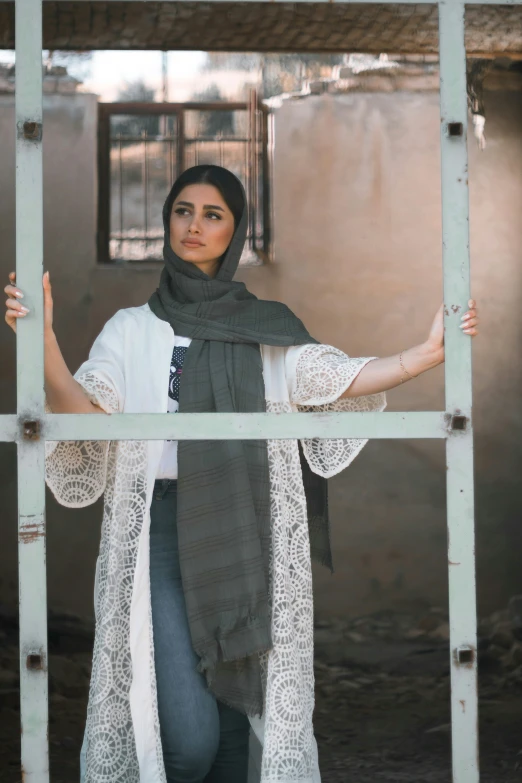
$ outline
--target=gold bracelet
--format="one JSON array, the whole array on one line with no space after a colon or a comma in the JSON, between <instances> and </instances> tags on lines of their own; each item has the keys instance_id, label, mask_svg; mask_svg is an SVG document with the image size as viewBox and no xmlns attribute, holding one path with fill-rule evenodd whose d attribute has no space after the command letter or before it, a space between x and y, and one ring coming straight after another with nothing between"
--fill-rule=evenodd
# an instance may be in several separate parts
<instances>
[{"instance_id":1,"label":"gold bracelet","mask_svg":"<svg viewBox=\"0 0 522 783\"><path fill-rule=\"evenodd\" d=\"M411 377L412 379L417 377L419 376L413 375L407 371L403 363L402 356L403 351L400 352L399 359L400 365L403 371L403 373L405 373ZM401 375L401 379L400 382L402 385L403 381L403 377Z\"/></svg>"}]
</instances>

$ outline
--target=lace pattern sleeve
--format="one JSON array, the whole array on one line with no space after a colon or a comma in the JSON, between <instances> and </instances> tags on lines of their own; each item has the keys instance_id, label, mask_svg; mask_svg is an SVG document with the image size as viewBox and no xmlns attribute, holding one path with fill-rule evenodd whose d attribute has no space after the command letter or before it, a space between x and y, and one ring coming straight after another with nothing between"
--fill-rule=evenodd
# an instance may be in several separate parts
<instances>
[{"instance_id":1,"label":"lace pattern sleeve","mask_svg":"<svg viewBox=\"0 0 522 783\"><path fill-rule=\"evenodd\" d=\"M347 389L365 365L377 357L362 357L352 358L338 349L328 345L311 344L303 347L294 359L290 358L290 389L291 401L300 412L360 412L383 411L387 405L385 392L366 396L339 399L340 395ZM302 439L303 452L312 471L326 478L333 476L345 469L361 451L368 439L314 439Z\"/></svg>"},{"instance_id":2,"label":"lace pattern sleeve","mask_svg":"<svg viewBox=\"0 0 522 783\"><path fill-rule=\"evenodd\" d=\"M93 504L105 491L107 463L110 441L47 441L46 446L46 482L58 502L66 507L79 508ZM107 413L115 413L119 411L118 395L108 382L94 372L87 372L75 377L82 386L92 403L98 405ZM45 412L52 412L46 401Z\"/></svg>"}]
</instances>

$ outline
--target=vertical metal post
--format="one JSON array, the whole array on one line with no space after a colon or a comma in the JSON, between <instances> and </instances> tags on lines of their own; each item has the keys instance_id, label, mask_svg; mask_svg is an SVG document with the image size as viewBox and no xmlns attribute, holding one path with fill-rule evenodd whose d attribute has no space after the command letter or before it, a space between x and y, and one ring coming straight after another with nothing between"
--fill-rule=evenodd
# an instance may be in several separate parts
<instances>
[{"instance_id":1,"label":"vertical metal post","mask_svg":"<svg viewBox=\"0 0 522 783\"><path fill-rule=\"evenodd\" d=\"M98 179L98 224L97 239L98 261L105 263L111 261L110 243L111 227L111 207L110 203L111 181L111 115L107 110L106 105L98 104L98 149L97 153L98 161L97 169Z\"/></svg>"},{"instance_id":2,"label":"vertical metal post","mask_svg":"<svg viewBox=\"0 0 522 783\"><path fill-rule=\"evenodd\" d=\"M224 147L223 136L223 132L222 128L219 132L218 136L219 158L220 162L220 166L224 167Z\"/></svg>"},{"instance_id":3,"label":"vertical metal post","mask_svg":"<svg viewBox=\"0 0 522 783\"><path fill-rule=\"evenodd\" d=\"M169 165L168 169L170 178L170 183L167 177L167 189L169 189L171 185L175 180L174 171L174 150L173 145L175 141L171 131L171 136L167 139L169 160Z\"/></svg>"},{"instance_id":4,"label":"vertical metal post","mask_svg":"<svg viewBox=\"0 0 522 783\"><path fill-rule=\"evenodd\" d=\"M180 175L186 168L185 153L185 112L183 108L178 109L176 116L177 118L177 162L176 177Z\"/></svg>"},{"instance_id":5,"label":"vertical metal post","mask_svg":"<svg viewBox=\"0 0 522 783\"><path fill-rule=\"evenodd\" d=\"M445 321L445 373L446 411L454 415L446 445L447 463L448 554L451 669L452 753L454 783L478 783L479 774L477 723L478 713L477 681L473 466L472 394L472 366L471 343L458 327L470 297L468 174L465 27L465 7L461 0L441 0L439 4L442 194L443 249Z\"/></svg>"},{"instance_id":6,"label":"vertical metal post","mask_svg":"<svg viewBox=\"0 0 522 783\"><path fill-rule=\"evenodd\" d=\"M251 191L250 194L251 218L251 246L254 251L257 247L258 223L258 215L259 211L258 200L259 185L258 176L258 97L256 88L252 88L250 92L250 107L249 105L250 129L249 136L250 142Z\"/></svg>"},{"instance_id":7,"label":"vertical metal post","mask_svg":"<svg viewBox=\"0 0 522 783\"><path fill-rule=\"evenodd\" d=\"M120 228L120 249L119 256L124 258L123 247L123 229L124 231L123 222L123 171L122 148L122 135L120 131L118 135L119 171L119 206L120 214L119 218Z\"/></svg>"},{"instance_id":8,"label":"vertical metal post","mask_svg":"<svg viewBox=\"0 0 522 783\"><path fill-rule=\"evenodd\" d=\"M269 114L265 106L261 105L262 110L261 115L262 126L261 135L262 142L261 146L262 164L262 221L263 235L262 248L266 259L270 260L270 237L271 223L270 219L271 187L270 176L271 174L269 152Z\"/></svg>"},{"instance_id":9,"label":"vertical metal post","mask_svg":"<svg viewBox=\"0 0 522 783\"><path fill-rule=\"evenodd\" d=\"M168 102L168 52L163 50L162 55L162 100L164 103ZM166 115L162 115L160 119L160 132L163 137L167 136L168 119Z\"/></svg>"},{"instance_id":10,"label":"vertical metal post","mask_svg":"<svg viewBox=\"0 0 522 783\"><path fill-rule=\"evenodd\" d=\"M195 157L195 162L194 160L195 165L199 165L199 138L202 134L201 133L201 111L198 111L197 116L195 136L193 141L194 145Z\"/></svg>"},{"instance_id":11,"label":"vertical metal post","mask_svg":"<svg viewBox=\"0 0 522 783\"><path fill-rule=\"evenodd\" d=\"M16 261L17 283L26 293L25 303L32 313L17 324L17 414L22 436L18 446L19 579L22 779L28 783L45 783L49 780L47 727L48 714L45 529L44 441L39 438L39 424L44 412L43 294L42 289L43 257L42 120L42 0L16 0Z\"/></svg>"},{"instance_id":12,"label":"vertical metal post","mask_svg":"<svg viewBox=\"0 0 522 783\"><path fill-rule=\"evenodd\" d=\"M148 147L147 149L148 135L147 130L143 130L142 135L144 147L144 152L142 174L144 206L144 247L148 248L148 192L149 188L148 177Z\"/></svg>"}]
</instances>

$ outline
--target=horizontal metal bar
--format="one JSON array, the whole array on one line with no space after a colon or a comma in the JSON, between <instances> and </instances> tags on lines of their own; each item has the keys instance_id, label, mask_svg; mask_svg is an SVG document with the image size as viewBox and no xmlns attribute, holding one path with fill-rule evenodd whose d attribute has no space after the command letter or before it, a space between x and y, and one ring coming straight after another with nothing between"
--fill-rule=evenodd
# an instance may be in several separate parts
<instances>
[{"instance_id":1,"label":"horizontal metal bar","mask_svg":"<svg viewBox=\"0 0 522 783\"><path fill-rule=\"evenodd\" d=\"M170 115L175 116L184 110L191 111L244 111L248 109L248 104L241 102L197 102L175 103L153 102L137 102L112 102L108 103L100 102L98 105L98 110L100 114L111 115L131 115L135 116L146 115Z\"/></svg>"},{"instance_id":2,"label":"horizontal metal bar","mask_svg":"<svg viewBox=\"0 0 522 783\"><path fill-rule=\"evenodd\" d=\"M177 134L170 136L163 136L165 137L151 135L145 136L135 136L118 134L111 136L111 142L143 143L143 142L159 144L173 144L177 142ZM228 136L209 136L185 137L185 143L238 143L248 143L249 139L244 137Z\"/></svg>"},{"instance_id":3,"label":"horizontal metal bar","mask_svg":"<svg viewBox=\"0 0 522 783\"><path fill-rule=\"evenodd\" d=\"M444 439L450 434L450 412L426 412L302 413L259 413L137 414L48 414L43 417L39 437L44 440L150 440L179 439L183 440L246 439L338 438L413 439L433 438ZM23 422L14 415L0 416L0 441L13 441L21 438Z\"/></svg>"},{"instance_id":4,"label":"horizontal metal bar","mask_svg":"<svg viewBox=\"0 0 522 783\"><path fill-rule=\"evenodd\" d=\"M0 415L0 442L13 442L18 440L19 430L18 417L14 414Z\"/></svg>"},{"instance_id":5,"label":"horizontal metal bar","mask_svg":"<svg viewBox=\"0 0 522 783\"><path fill-rule=\"evenodd\" d=\"M198 137L185 137L185 144L198 143L217 143L215 142L224 143L249 143L251 139L247 138L228 136L221 137L217 136L200 136Z\"/></svg>"}]
</instances>

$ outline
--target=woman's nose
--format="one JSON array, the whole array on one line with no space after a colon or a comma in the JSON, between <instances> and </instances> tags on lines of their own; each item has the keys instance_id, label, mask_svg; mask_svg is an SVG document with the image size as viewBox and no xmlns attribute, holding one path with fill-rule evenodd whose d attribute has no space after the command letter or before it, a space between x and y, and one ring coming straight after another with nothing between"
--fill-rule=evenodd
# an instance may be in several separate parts
<instances>
[{"instance_id":1,"label":"woman's nose","mask_svg":"<svg viewBox=\"0 0 522 783\"><path fill-rule=\"evenodd\" d=\"M199 233L200 231L200 226L199 219L198 217L194 215L191 222L190 221L189 229L189 233Z\"/></svg>"}]
</instances>

